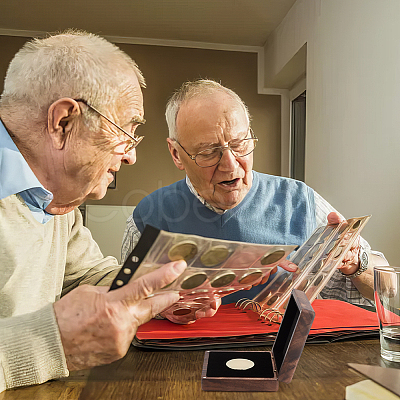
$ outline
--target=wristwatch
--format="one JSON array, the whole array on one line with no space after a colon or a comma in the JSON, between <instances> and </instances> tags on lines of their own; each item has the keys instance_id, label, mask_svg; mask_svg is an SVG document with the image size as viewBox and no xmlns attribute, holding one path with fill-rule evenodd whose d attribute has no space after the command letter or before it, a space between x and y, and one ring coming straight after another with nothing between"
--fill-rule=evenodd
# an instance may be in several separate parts
<instances>
[{"instance_id":1,"label":"wristwatch","mask_svg":"<svg viewBox=\"0 0 400 400\"><path fill-rule=\"evenodd\" d=\"M349 275L345 274L341 271L342 275L346 277L351 278L357 277L362 274L362 273L368 269L369 258L366 249L362 246L360 246L359 255L359 260L360 264L358 270L354 273Z\"/></svg>"}]
</instances>

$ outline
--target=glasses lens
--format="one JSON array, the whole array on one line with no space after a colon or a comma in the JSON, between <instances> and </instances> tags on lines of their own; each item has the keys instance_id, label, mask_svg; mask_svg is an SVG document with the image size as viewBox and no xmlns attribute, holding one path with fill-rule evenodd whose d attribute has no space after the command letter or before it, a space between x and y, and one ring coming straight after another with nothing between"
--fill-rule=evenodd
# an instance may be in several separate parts
<instances>
[{"instance_id":1,"label":"glasses lens","mask_svg":"<svg viewBox=\"0 0 400 400\"><path fill-rule=\"evenodd\" d=\"M254 151L256 145L257 139L249 138L230 143L229 146L223 147L217 147L205 150L201 152L196 155L195 160L196 164L201 167L210 167L215 165L219 162L222 157L223 151L229 148L235 157L242 157L246 156L250 154Z\"/></svg>"},{"instance_id":2,"label":"glasses lens","mask_svg":"<svg viewBox=\"0 0 400 400\"><path fill-rule=\"evenodd\" d=\"M195 156L195 161L198 166L203 167L209 167L217 164L220 160L222 156L223 151L221 147L217 147L215 148L207 149L199 153Z\"/></svg>"}]
</instances>

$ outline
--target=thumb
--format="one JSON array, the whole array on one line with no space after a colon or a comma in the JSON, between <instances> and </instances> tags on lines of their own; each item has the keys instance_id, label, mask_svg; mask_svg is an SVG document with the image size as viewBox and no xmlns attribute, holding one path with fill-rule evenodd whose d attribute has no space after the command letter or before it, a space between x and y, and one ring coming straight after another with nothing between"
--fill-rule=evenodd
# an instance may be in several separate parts
<instances>
[{"instance_id":1,"label":"thumb","mask_svg":"<svg viewBox=\"0 0 400 400\"><path fill-rule=\"evenodd\" d=\"M155 291L162 288L171 283L186 269L187 265L185 261L182 260L174 262L168 263L157 269L144 275L137 279L132 280L126 285L120 288L106 293L109 297L110 301L119 301L123 300L129 304L132 304L151 295Z\"/></svg>"},{"instance_id":2,"label":"thumb","mask_svg":"<svg viewBox=\"0 0 400 400\"><path fill-rule=\"evenodd\" d=\"M344 219L341 215L335 212L332 212L327 215L328 224L337 224L343 221Z\"/></svg>"}]
</instances>

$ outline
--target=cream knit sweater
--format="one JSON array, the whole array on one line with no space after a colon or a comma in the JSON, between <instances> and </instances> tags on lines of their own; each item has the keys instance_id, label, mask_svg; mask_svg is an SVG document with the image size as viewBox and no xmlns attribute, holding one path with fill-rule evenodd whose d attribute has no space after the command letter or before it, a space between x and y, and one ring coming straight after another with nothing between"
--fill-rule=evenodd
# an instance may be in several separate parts
<instances>
[{"instance_id":1,"label":"cream knit sweater","mask_svg":"<svg viewBox=\"0 0 400 400\"><path fill-rule=\"evenodd\" d=\"M117 260L112 257L104 258L99 248L92 238L90 232L83 226L81 212L75 210L65 215L53 217L48 223L42 224L36 221L22 199L16 194L0 200L0 392L8 388L45 382L50 379L69 376L60 336L53 309L53 303L63 295L80 284L108 285L117 273Z\"/></svg>"}]
</instances>

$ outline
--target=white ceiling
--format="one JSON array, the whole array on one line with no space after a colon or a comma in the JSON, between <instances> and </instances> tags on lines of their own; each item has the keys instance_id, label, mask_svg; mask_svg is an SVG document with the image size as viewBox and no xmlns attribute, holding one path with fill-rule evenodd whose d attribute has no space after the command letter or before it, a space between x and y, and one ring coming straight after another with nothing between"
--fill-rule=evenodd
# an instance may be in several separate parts
<instances>
[{"instance_id":1,"label":"white ceiling","mask_svg":"<svg viewBox=\"0 0 400 400\"><path fill-rule=\"evenodd\" d=\"M53 32L71 28L82 29L105 36L115 36L131 38L141 38L188 41L247 46L262 46L272 31L277 27L296 0L68 0L64 1L56 0L8 0L0 2L0 34L22 35L21 31L36 32Z\"/></svg>"}]
</instances>

